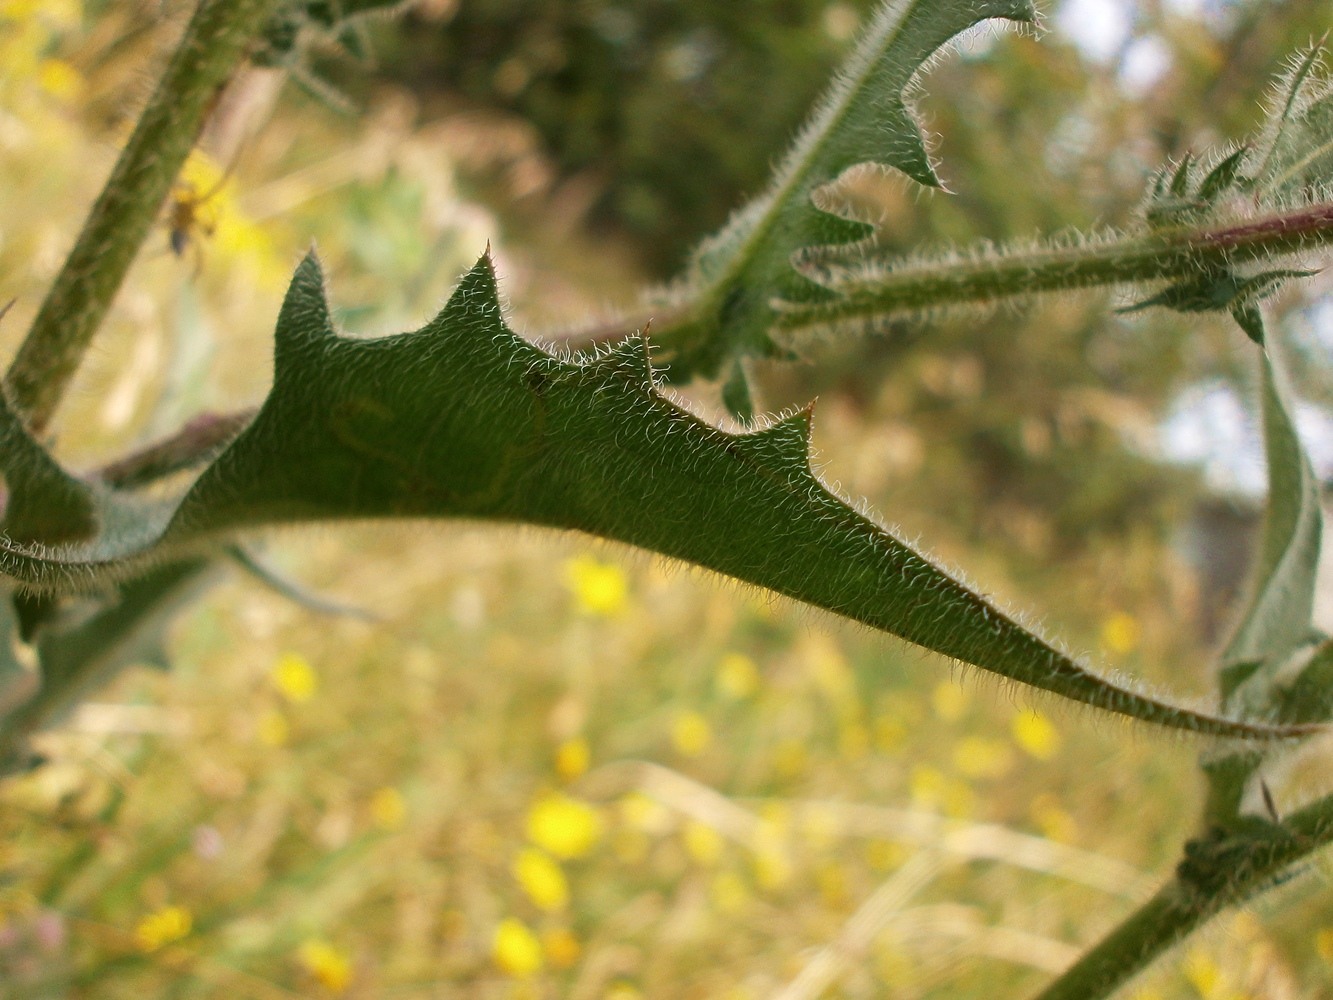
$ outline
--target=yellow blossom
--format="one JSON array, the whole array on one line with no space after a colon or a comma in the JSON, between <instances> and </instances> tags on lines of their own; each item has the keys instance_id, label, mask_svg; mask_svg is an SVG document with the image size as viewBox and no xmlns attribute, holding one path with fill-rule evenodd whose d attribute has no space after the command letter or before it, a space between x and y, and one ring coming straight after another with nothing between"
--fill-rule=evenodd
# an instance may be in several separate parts
<instances>
[{"instance_id":1,"label":"yellow blossom","mask_svg":"<svg viewBox=\"0 0 1333 1000\"><path fill-rule=\"evenodd\" d=\"M1123 612L1115 612L1102 623L1101 636L1104 645L1114 653L1124 655L1131 653L1138 647L1141 633L1141 626L1136 618Z\"/></svg>"},{"instance_id":2,"label":"yellow blossom","mask_svg":"<svg viewBox=\"0 0 1333 1000\"><path fill-rule=\"evenodd\" d=\"M577 607L582 613L597 616L613 616L623 611L627 602L628 584L624 573L618 566L602 563L586 555L568 560L565 564L565 574L566 582L574 596Z\"/></svg>"},{"instance_id":3,"label":"yellow blossom","mask_svg":"<svg viewBox=\"0 0 1333 1000\"><path fill-rule=\"evenodd\" d=\"M639 792L625 794L619 801L620 816L625 823L646 833L661 834L668 832L674 824L671 812L659 802Z\"/></svg>"},{"instance_id":4,"label":"yellow blossom","mask_svg":"<svg viewBox=\"0 0 1333 1000\"><path fill-rule=\"evenodd\" d=\"M709 866L715 865L721 858L725 847L724 839L711 827L698 822L691 821L684 827L683 840L687 851L693 859L702 865Z\"/></svg>"},{"instance_id":5,"label":"yellow blossom","mask_svg":"<svg viewBox=\"0 0 1333 1000\"><path fill-rule=\"evenodd\" d=\"M957 722L964 716L970 700L968 693L960 684L954 681L941 681L933 690L931 700L933 710L940 719L949 722Z\"/></svg>"},{"instance_id":6,"label":"yellow blossom","mask_svg":"<svg viewBox=\"0 0 1333 1000\"><path fill-rule=\"evenodd\" d=\"M496 964L504 971L513 976L524 978L532 976L543 967L543 954L542 945L526 924L515 918L506 918L497 926L493 941L493 954Z\"/></svg>"},{"instance_id":7,"label":"yellow blossom","mask_svg":"<svg viewBox=\"0 0 1333 1000\"><path fill-rule=\"evenodd\" d=\"M555 768L558 775L566 781L573 781L586 772L590 759L590 748L587 740L581 737L576 737L560 744L555 753Z\"/></svg>"},{"instance_id":8,"label":"yellow blossom","mask_svg":"<svg viewBox=\"0 0 1333 1000\"><path fill-rule=\"evenodd\" d=\"M1011 730L1014 740L1029 755L1040 760L1050 760L1057 754L1061 745L1060 733L1046 716L1034 710L1017 713L1012 719Z\"/></svg>"},{"instance_id":9,"label":"yellow blossom","mask_svg":"<svg viewBox=\"0 0 1333 1000\"><path fill-rule=\"evenodd\" d=\"M759 672L753 660L741 653L732 652L723 656L717 668L715 686L719 694L727 700L738 701L748 698L757 691L760 683Z\"/></svg>"},{"instance_id":10,"label":"yellow blossom","mask_svg":"<svg viewBox=\"0 0 1333 1000\"><path fill-rule=\"evenodd\" d=\"M612 984L602 996L602 1000L642 1000L643 994L631 984L621 981Z\"/></svg>"},{"instance_id":11,"label":"yellow blossom","mask_svg":"<svg viewBox=\"0 0 1333 1000\"><path fill-rule=\"evenodd\" d=\"M404 825L407 813L406 803L402 795L396 788L386 786L375 792L371 799L370 810L372 820L379 829L386 831L398 830Z\"/></svg>"},{"instance_id":12,"label":"yellow blossom","mask_svg":"<svg viewBox=\"0 0 1333 1000\"><path fill-rule=\"evenodd\" d=\"M964 739L956 746L953 756L955 766L960 773L969 778L997 778L1002 777L1009 772L1013 764L1013 751L1006 742L978 737L969 737Z\"/></svg>"},{"instance_id":13,"label":"yellow blossom","mask_svg":"<svg viewBox=\"0 0 1333 1000\"><path fill-rule=\"evenodd\" d=\"M734 915L746 908L751 898L750 892L742 879L735 872L721 872L711 883L709 894L713 907L719 912L725 915Z\"/></svg>"},{"instance_id":14,"label":"yellow blossom","mask_svg":"<svg viewBox=\"0 0 1333 1000\"><path fill-rule=\"evenodd\" d=\"M1203 998L1211 998L1218 993L1221 979L1221 971L1213 957L1201 948L1196 948L1189 953L1182 964L1182 970L1189 981Z\"/></svg>"},{"instance_id":15,"label":"yellow blossom","mask_svg":"<svg viewBox=\"0 0 1333 1000\"><path fill-rule=\"evenodd\" d=\"M527 817L527 833L530 840L557 858L566 860L583 856L589 852L601 836L603 825L601 814L589 804L562 794L552 793L541 796L532 806Z\"/></svg>"},{"instance_id":16,"label":"yellow blossom","mask_svg":"<svg viewBox=\"0 0 1333 1000\"><path fill-rule=\"evenodd\" d=\"M513 863L511 871L522 888L536 906L545 911L553 912L565 909L569 900L569 888L567 879L559 864L547 854L537 849L525 848L519 852Z\"/></svg>"},{"instance_id":17,"label":"yellow blossom","mask_svg":"<svg viewBox=\"0 0 1333 1000\"><path fill-rule=\"evenodd\" d=\"M824 905L832 910L845 907L849 900L849 892L847 874L843 865L834 860L826 860L819 865L815 872L815 879Z\"/></svg>"},{"instance_id":18,"label":"yellow blossom","mask_svg":"<svg viewBox=\"0 0 1333 1000\"><path fill-rule=\"evenodd\" d=\"M259 718L257 725L257 735L260 742L268 746L277 747L286 744L290 736L290 726L282 712L275 710L266 710Z\"/></svg>"},{"instance_id":19,"label":"yellow blossom","mask_svg":"<svg viewBox=\"0 0 1333 1000\"><path fill-rule=\"evenodd\" d=\"M301 703L310 700L316 692L318 684L315 672L307 660L299 654L290 651L278 658L271 671L270 677L273 684L286 699L294 703Z\"/></svg>"},{"instance_id":20,"label":"yellow blossom","mask_svg":"<svg viewBox=\"0 0 1333 1000\"><path fill-rule=\"evenodd\" d=\"M779 777L789 779L800 777L806 770L808 763L808 757L805 745L801 740L789 739L781 742L774 748L774 769Z\"/></svg>"},{"instance_id":21,"label":"yellow blossom","mask_svg":"<svg viewBox=\"0 0 1333 1000\"><path fill-rule=\"evenodd\" d=\"M1054 841L1067 843L1073 841L1077 834L1077 824L1073 817L1061 806L1055 796L1049 793L1041 793L1034 798L1029 809L1029 814L1044 836Z\"/></svg>"},{"instance_id":22,"label":"yellow blossom","mask_svg":"<svg viewBox=\"0 0 1333 1000\"><path fill-rule=\"evenodd\" d=\"M792 876L792 864L785 850L775 845L764 845L756 853L754 859L754 870L756 882L763 888L770 891L779 889L788 883Z\"/></svg>"},{"instance_id":23,"label":"yellow blossom","mask_svg":"<svg viewBox=\"0 0 1333 1000\"><path fill-rule=\"evenodd\" d=\"M678 714L673 721L671 729L671 739L676 750L687 756L698 756L712 743L712 731L706 719L696 711L688 710Z\"/></svg>"},{"instance_id":24,"label":"yellow blossom","mask_svg":"<svg viewBox=\"0 0 1333 1000\"><path fill-rule=\"evenodd\" d=\"M884 871L897 867L907 860L910 853L905 846L897 842L883 839L873 839L866 846L865 851L867 863L877 871Z\"/></svg>"},{"instance_id":25,"label":"yellow blossom","mask_svg":"<svg viewBox=\"0 0 1333 1000\"><path fill-rule=\"evenodd\" d=\"M1333 963L1333 927L1324 927L1315 933L1315 946L1318 953L1326 962Z\"/></svg>"},{"instance_id":26,"label":"yellow blossom","mask_svg":"<svg viewBox=\"0 0 1333 1000\"><path fill-rule=\"evenodd\" d=\"M576 936L568 928L557 928L545 932L541 939L544 955L553 967L559 969L570 969L577 963L582 951L581 946Z\"/></svg>"},{"instance_id":27,"label":"yellow blossom","mask_svg":"<svg viewBox=\"0 0 1333 1000\"><path fill-rule=\"evenodd\" d=\"M901 748L906 741L908 730L906 725L901 720L888 716L878 716L874 724L874 741L876 749L881 753L890 754Z\"/></svg>"},{"instance_id":28,"label":"yellow blossom","mask_svg":"<svg viewBox=\"0 0 1333 1000\"><path fill-rule=\"evenodd\" d=\"M62 100L68 100L78 97L83 87L84 80L77 70L68 62L58 59L45 59L38 65L37 78L39 86L52 96Z\"/></svg>"},{"instance_id":29,"label":"yellow blossom","mask_svg":"<svg viewBox=\"0 0 1333 1000\"><path fill-rule=\"evenodd\" d=\"M317 939L310 939L302 944L298 952L298 957L302 965L319 983L332 992L341 993L345 991L350 982L352 972L350 959L345 953L328 942Z\"/></svg>"},{"instance_id":30,"label":"yellow blossom","mask_svg":"<svg viewBox=\"0 0 1333 1000\"><path fill-rule=\"evenodd\" d=\"M142 951L149 952L154 951L169 943L182 939L190 933L192 926L192 917L188 909L178 906L166 906L146 916L139 921L135 931L136 940Z\"/></svg>"}]
</instances>

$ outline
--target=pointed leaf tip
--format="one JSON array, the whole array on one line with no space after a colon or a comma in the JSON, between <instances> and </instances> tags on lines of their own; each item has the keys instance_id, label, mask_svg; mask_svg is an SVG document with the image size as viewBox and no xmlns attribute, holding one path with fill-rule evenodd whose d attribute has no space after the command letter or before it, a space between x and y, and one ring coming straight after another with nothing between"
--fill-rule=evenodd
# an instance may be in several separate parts
<instances>
[{"instance_id":1,"label":"pointed leaf tip","mask_svg":"<svg viewBox=\"0 0 1333 1000\"><path fill-rule=\"evenodd\" d=\"M335 336L325 291L323 270L313 247L303 258L294 273L280 309L275 331L275 354L281 358L287 350Z\"/></svg>"},{"instance_id":2,"label":"pointed leaf tip","mask_svg":"<svg viewBox=\"0 0 1333 1000\"><path fill-rule=\"evenodd\" d=\"M652 364L647 339L640 335L630 335L586 362L584 366L589 372L622 379L627 378L640 385L646 390L651 389L654 384Z\"/></svg>"},{"instance_id":3,"label":"pointed leaf tip","mask_svg":"<svg viewBox=\"0 0 1333 1000\"><path fill-rule=\"evenodd\" d=\"M812 429L813 403L763 429L737 436L735 440L742 453L766 466L790 471L797 468L807 473L809 469L809 452Z\"/></svg>"}]
</instances>

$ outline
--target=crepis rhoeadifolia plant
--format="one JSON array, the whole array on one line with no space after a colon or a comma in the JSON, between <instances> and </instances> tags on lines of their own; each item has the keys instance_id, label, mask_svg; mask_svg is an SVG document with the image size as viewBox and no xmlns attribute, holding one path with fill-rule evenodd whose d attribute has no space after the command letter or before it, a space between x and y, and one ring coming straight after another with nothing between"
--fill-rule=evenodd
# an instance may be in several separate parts
<instances>
[{"instance_id":1,"label":"crepis rhoeadifolia plant","mask_svg":"<svg viewBox=\"0 0 1333 1000\"><path fill-rule=\"evenodd\" d=\"M316 257L298 266L275 324L273 386L259 410L198 419L167 440L84 475L61 468L40 438L225 82L245 58L299 67L301 44L313 32L353 45L358 19L387 7L382 3L203 0L7 375L0 405L0 466L7 492L1 534L0 758L11 773L29 764L29 737L58 721L89 688L152 648L163 625L223 558L246 559L236 536L266 526L357 518L442 517L482 519L573 530L652 551L818 607L1021 684L1140 722L1210 737L1202 762L1209 792L1199 836L1187 844L1172 880L1046 988L1044 998L1102 997L1210 918L1284 880L1333 836L1333 796L1279 815L1259 774L1266 760L1325 730L1333 711L1333 642L1311 623L1322 527L1319 486L1294 427L1281 343L1267 333L1263 301L1286 284L1311 275L1333 228L1333 96L1316 46L1296 55L1274 88L1264 128L1251 142L1181 159L1153 175L1134 226L1029 245L890 260L867 253L870 225L822 209L814 194L853 166L872 161L926 187L940 186L907 97L920 70L961 32L987 19L1032 26L1038 15L1028 0L896 0L880 7L763 193L702 245L661 304L649 338L629 328L583 353L552 355L507 328L488 250L461 280L443 310L420 331L372 339L351 339L334 330ZM1134 309L1228 314L1255 345L1270 503L1246 607L1219 661L1217 706L1197 709L1102 675L1002 610L824 484L809 466L810 410L756 415L749 388L750 359L791 357L801 343L974 304L1108 285L1134 291ZM697 378L718 380L739 432L709 424L659 390Z\"/></svg>"}]
</instances>

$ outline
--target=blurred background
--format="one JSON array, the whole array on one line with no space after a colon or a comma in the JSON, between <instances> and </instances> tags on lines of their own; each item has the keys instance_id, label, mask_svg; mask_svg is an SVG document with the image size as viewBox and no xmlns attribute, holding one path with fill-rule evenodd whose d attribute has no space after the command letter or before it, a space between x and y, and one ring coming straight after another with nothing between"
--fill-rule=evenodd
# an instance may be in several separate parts
<instances>
[{"instance_id":1,"label":"blurred background","mask_svg":"<svg viewBox=\"0 0 1333 1000\"><path fill-rule=\"evenodd\" d=\"M0 997L717 998L1024 997L1065 966L1167 877L1196 819L1199 747L989 682L920 651L705 574L574 536L460 523L331 526L255 540L284 577L366 614L321 615L240 574L224 577L172 629L168 672L135 665L41 742L46 764L0 787ZM517 331L557 341L675 275L695 244L757 190L873 5L821 0L429 0L340 36L274 40L231 89L152 236L61 413L52 447L71 467L87 468L170 431L195 414L256 403L268 387L272 322L292 267L312 241L322 254L340 324L368 336L420 326L491 240ZM1209 654L1224 636L1265 491L1251 403L1253 346L1221 322L1149 313L1111 315L1118 300L1090 293L897 326L882 337L810 346L808 363L758 368L759 403L772 410L818 397L814 434L825 477L1093 661L1184 697L1210 697ZM1263 93L1289 54L1327 30L1327 9L1297 0L1045 0L1042 40L982 27L926 76L920 103L950 195L922 193L898 178L863 170L840 185L846 206L880 225L884 253L1130 223L1146 177L1162 160L1246 134L1261 121ZM192 7L181 0L2 0L0 11L0 299L15 298L0 340L13 353ZM1333 997L1333 900L1315 871L1193 940L1129 988L1140 1000ZM1333 313L1320 276L1274 304L1298 350L1302 429L1325 477L1333 470ZM1273 787L1282 808L1326 786L1317 751ZM715 386L694 385L682 397L719 418Z\"/></svg>"}]
</instances>

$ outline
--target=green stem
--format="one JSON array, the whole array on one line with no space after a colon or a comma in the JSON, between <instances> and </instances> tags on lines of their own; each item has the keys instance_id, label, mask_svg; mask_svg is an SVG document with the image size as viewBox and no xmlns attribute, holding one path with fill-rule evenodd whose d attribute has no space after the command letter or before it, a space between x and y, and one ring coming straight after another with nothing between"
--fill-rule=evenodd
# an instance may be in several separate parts
<instances>
[{"instance_id":1,"label":"green stem","mask_svg":"<svg viewBox=\"0 0 1333 1000\"><path fill-rule=\"evenodd\" d=\"M1270 834L1231 841L1235 846L1215 854L1216 871L1221 877L1217 888L1209 892L1175 878L1038 995L1034 1000L1098 1000L1107 997L1157 958L1222 910L1240 903L1272 886L1293 864L1333 840L1333 795L1315 802L1285 818L1281 825L1272 824Z\"/></svg>"},{"instance_id":2,"label":"green stem","mask_svg":"<svg viewBox=\"0 0 1333 1000\"><path fill-rule=\"evenodd\" d=\"M1188 277L1213 269L1300 252L1333 242L1333 205L1325 204L1268 215L1240 224L1211 228L1181 228L1118 239L1106 239L1081 246L1005 251L974 259L914 264L838 281L837 288L844 296L825 304L791 306L776 319L778 328L791 331L844 323L867 323L893 315L956 305L988 302L1046 292Z\"/></svg>"},{"instance_id":3,"label":"green stem","mask_svg":"<svg viewBox=\"0 0 1333 1000\"><path fill-rule=\"evenodd\" d=\"M50 290L4 381L11 399L23 411L34 432L46 427L155 219L157 213L199 135L219 93L280 0L202 0L156 90L92 210L75 245Z\"/></svg>"}]
</instances>

